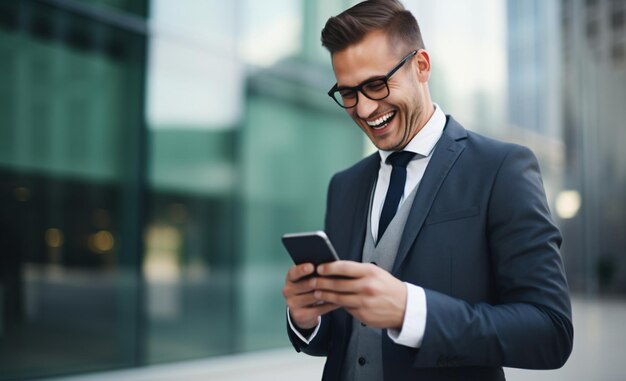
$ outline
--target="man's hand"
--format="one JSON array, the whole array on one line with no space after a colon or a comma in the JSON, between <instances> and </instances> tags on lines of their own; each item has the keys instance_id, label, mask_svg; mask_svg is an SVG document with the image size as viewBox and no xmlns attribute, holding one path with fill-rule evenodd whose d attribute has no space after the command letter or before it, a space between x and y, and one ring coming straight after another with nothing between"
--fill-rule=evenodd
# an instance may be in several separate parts
<instances>
[{"instance_id":1,"label":"man's hand","mask_svg":"<svg viewBox=\"0 0 626 381\"><path fill-rule=\"evenodd\" d=\"M320 303L320 300L314 297L316 277L302 279L314 272L314 264L307 263L291 267L287 274L283 294L286 300L292 322L298 327L302 329L310 329L315 327L318 323L321 315L340 307L329 303Z\"/></svg>"},{"instance_id":2,"label":"man's hand","mask_svg":"<svg viewBox=\"0 0 626 381\"><path fill-rule=\"evenodd\" d=\"M322 276L309 280L307 290L316 289L313 294L314 300L321 301L345 308L351 314L363 323L371 327L401 329L406 308L407 292L405 284L384 270L373 264L348 261L338 261L318 266L317 273ZM347 279L339 279L335 277L347 277Z\"/></svg>"}]
</instances>

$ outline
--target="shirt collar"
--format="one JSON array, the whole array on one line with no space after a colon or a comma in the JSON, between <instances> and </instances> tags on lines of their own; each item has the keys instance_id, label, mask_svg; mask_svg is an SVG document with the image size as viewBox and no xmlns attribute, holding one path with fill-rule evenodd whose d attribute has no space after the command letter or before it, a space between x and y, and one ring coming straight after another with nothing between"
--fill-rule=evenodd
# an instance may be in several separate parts
<instances>
[{"instance_id":1,"label":"shirt collar","mask_svg":"<svg viewBox=\"0 0 626 381\"><path fill-rule=\"evenodd\" d=\"M416 134L403 150L416 153L416 157L429 157L442 134L446 123L446 118L442 109L435 103L434 105L435 111L424 127ZM378 150L383 163L386 163L386 158L394 152L392 151Z\"/></svg>"}]
</instances>

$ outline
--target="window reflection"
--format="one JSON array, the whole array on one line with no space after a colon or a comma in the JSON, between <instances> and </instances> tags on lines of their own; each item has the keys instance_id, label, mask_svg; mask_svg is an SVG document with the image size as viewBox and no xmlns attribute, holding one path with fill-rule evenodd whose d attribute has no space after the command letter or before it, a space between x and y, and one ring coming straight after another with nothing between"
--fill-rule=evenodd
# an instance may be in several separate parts
<instances>
[{"instance_id":1,"label":"window reflection","mask_svg":"<svg viewBox=\"0 0 626 381\"><path fill-rule=\"evenodd\" d=\"M137 279L127 265L136 260L138 241L131 228L140 224L139 214L130 205L136 204L136 166L141 110L135 106L143 94L143 85L137 69L143 65L143 37L82 16L80 12L69 11L40 2L3 2L0 6L0 178L0 330L0 379L36 378L80 371L128 366L137 362Z\"/></svg>"}]
</instances>

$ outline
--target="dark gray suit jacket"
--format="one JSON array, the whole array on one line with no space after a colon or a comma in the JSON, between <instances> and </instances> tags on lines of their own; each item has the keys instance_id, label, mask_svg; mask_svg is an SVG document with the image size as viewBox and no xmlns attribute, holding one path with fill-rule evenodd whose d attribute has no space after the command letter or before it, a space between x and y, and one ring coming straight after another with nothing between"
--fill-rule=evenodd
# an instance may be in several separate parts
<instances>
[{"instance_id":1,"label":"dark gray suit jacket","mask_svg":"<svg viewBox=\"0 0 626 381\"><path fill-rule=\"evenodd\" d=\"M399 279L425 288L427 304L427 321L421 349L397 345L383 333L382 349L385 380L504 380L503 367L542 369L558 368L564 364L572 350L573 334L568 288L559 251L561 236L551 219L536 158L527 148L490 139L466 130L448 115L446 126L420 184L403 235L392 274ZM329 186L325 229L341 258L360 262L364 240L370 196L379 168L379 157L376 153L333 177ZM351 316L341 309L323 316L321 330L308 346L288 330L294 348L312 355L327 356L323 379L327 381L339 379L351 331Z\"/></svg>"}]
</instances>

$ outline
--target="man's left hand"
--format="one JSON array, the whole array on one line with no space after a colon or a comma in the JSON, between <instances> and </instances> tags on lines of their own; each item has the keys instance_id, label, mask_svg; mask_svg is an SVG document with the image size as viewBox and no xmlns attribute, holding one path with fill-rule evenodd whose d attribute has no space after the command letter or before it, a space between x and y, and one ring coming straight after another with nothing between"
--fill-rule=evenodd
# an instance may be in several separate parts
<instances>
[{"instance_id":1,"label":"man's left hand","mask_svg":"<svg viewBox=\"0 0 626 381\"><path fill-rule=\"evenodd\" d=\"M379 328L401 329L406 308L407 292L406 285L383 269L373 264L348 261L337 261L318 266L317 270L320 277L316 278L314 297L318 300L341 306L360 321L369 326Z\"/></svg>"}]
</instances>

